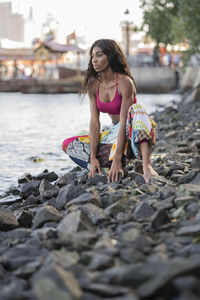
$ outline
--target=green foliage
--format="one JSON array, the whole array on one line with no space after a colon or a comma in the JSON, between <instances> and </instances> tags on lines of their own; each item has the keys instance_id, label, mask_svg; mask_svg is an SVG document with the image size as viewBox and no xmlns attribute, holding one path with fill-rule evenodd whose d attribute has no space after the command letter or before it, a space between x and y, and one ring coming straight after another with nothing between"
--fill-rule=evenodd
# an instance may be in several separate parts
<instances>
[{"instance_id":1,"label":"green foliage","mask_svg":"<svg viewBox=\"0 0 200 300\"><path fill-rule=\"evenodd\" d=\"M200 49L200 4L200 0L179 0L182 5L180 5L180 10L179 8L181 18L182 18L184 24L184 28L186 36L190 43L191 49L193 51L197 50L199 53Z\"/></svg>"},{"instance_id":2,"label":"green foliage","mask_svg":"<svg viewBox=\"0 0 200 300\"><path fill-rule=\"evenodd\" d=\"M173 44L188 42L190 47L190 53L200 53L200 0L141 0L141 6L144 12L143 16L144 18L143 24L147 29L147 35L151 36L157 43L161 43L175 45Z\"/></svg>"}]
</instances>

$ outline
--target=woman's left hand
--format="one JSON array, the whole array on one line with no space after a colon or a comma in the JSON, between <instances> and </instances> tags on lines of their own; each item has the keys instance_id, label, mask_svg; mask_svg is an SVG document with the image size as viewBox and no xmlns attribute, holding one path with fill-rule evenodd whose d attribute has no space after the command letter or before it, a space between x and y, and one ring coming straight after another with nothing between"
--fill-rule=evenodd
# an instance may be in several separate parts
<instances>
[{"instance_id":1,"label":"woman's left hand","mask_svg":"<svg viewBox=\"0 0 200 300\"><path fill-rule=\"evenodd\" d=\"M117 161L113 160L110 171L108 177L108 183L116 181L116 183L119 179L119 173L122 173L122 177L124 177L124 168L122 167L122 163Z\"/></svg>"}]
</instances>

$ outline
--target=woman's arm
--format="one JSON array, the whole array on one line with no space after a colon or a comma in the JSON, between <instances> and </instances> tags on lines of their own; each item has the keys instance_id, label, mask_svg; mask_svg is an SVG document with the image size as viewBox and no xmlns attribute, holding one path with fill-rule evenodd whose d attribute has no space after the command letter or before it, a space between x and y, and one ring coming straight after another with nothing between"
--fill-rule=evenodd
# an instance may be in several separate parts
<instances>
[{"instance_id":1,"label":"woman's arm","mask_svg":"<svg viewBox=\"0 0 200 300\"><path fill-rule=\"evenodd\" d=\"M124 172L121 161L122 160L122 156L124 149L125 143L127 139L126 134L126 127L128 110L130 106L134 103L135 89L134 84L130 78L125 77L121 82L119 85L119 89L122 96L122 104L120 112L120 126L117 139L117 147L116 151L111 167L108 178L109 183L110 182L119 180L118 179L119 172L121 172L123 177L124 176Z\"/></svg>"},{"instance_id":2,"label":"woman's arm","mask_svg":"<svg viewBox=\"0 0 200 300\"><path fill-rule=\"evenodd\" d=\"M90 122L89 134L90 140L90 168L89 177L93 177L95 175L96 171L101 174L101 171L100 164L97 158L96 159L97 152L100 136L100 129L99 112L97 108L96 99L95 87L93 83L91 87L89 87L88 93L90 100L90 111L91 115Z\"/></svg>"}]
</instances>

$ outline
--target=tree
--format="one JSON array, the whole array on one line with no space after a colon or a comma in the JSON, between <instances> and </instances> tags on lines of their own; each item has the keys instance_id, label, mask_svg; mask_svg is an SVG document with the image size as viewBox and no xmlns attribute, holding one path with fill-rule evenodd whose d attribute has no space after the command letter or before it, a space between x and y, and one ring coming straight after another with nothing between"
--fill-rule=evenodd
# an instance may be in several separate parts
<instances>
[{"instance_id":1,"label":"tree","mask_svg":"<svg viewBox=\"0 0 200 300\"><path fill-rule=\"evenodd\" d=\"M172 44L188 42L189 46L189 50L190 54L196 53L200 53L200 0L180 0L141 0L141 7L144 9L143 18L144 16L143 27L146 25L147 29L147 35L151 36L157 43Z\"/></svg>"}]
</instances>

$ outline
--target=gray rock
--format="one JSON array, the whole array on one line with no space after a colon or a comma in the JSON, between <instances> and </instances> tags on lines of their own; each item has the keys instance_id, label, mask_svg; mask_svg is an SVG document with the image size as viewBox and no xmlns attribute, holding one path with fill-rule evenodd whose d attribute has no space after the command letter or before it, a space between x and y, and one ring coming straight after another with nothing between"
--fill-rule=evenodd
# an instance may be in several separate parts
<instances>
[{"instance_id":1,"label":"gray rock","mask_svg":"<svg viewBox=\"0 0 200 300\"><path fill-rule=\"evenodd\" d=\"M106 217L104 213L103 209L102 209L91 203L89 203L84 205L83 205L79 207L83 215L84 216L85 216L90 220L93 225L95 225L105 220Z\"/></svg>"},{"instance_id":2,"label":"gray rock","mask_svg":"<svg viewBox=\"0 0 200 300\"><path fill-rule=\"evenodd\" d=\"M58 178L58 176L54 171L50 172L46 171L46 173L44 170L44 172L38 175L33 177L33 178L37 180L41 180L45 178L46 179L50 182L56 181Z\"/></svg>"},{"instance_id":3,"label":"gray rock","mask_svg":"<svg viewBox=\"0 0 200 300\"><path fill-rule=\"evenodd\" d=\"M142 202L138 204L137 204L135 209L133 213L134 220L135 219L139 221L143 221L150 218L154 213L155 212L153 208L147 203L146 202Z\"/></svg>"},{"instance_id":4,"label":"gray rock","mask_svg":"<svg viewBox=\"0 0 200 300\"><path fill-rule=\"evenodd\" d=\"M62 210L69 201L77 197L86 191L80 186L77 186L73 184L68 184L68 185L64 187L59 190L59 193L56 200L56 207L58 210Z\"/></svg>"},{"instance_id":5,"label":"gray rock","mask_svg":"<svg viewBox=\"0 0 200 300\"><path fill-rule=\"evenodd\" d=\"M135 241L139 236L141 233L139 232L141 231L135 228L130 228L122 232L121 236L121 240L124 242L129 242L127 243Z\"/></svg>"},{"instance_id":6,"label":"gray rock","mask_svg":"<svg viewBox=\"0 0 200 300\"><path fill-rule=\"evenodd\" d=\"M75 204L80 205L88 203L92 203L98 206L101 206L101 203L99 199L95 197L92 193L86 192L85 192L74 199L68 202L65 206L65 208L67 208L71 205Z\"/></svg>"},{"instance_id":7,"label":"gray rock","mask_svg":"<svg viewBox=\"0 0 200 300\"><path fill-rule=\"evenodd\" d=\"M189 257L193 255L199 255L200 253L200 243L195 244L191 244L191 243L187 245L186 245L177 251L177 255L181 255L182 256L184 255L185 257ZM191 237L193 240L193 237L191 236L183 236L186 237ZM197 239L198 241L198 236Z\"/></svg>"},{"instance_id":8,"label":"gray rock","mask_svg":"<svg viewBox=\"0 0 200 300\"><path fill-rule=\"evenodd\" d=\"M77 177L77 173L75 170L74 172L70 172L62 176L58 179L57 184L58 187L62 187L67 185L76 183L77 179L78 181Z\"/></svg>"},{"instance_id":9,"label":"gray rock","mask_svg":"<svg viewBox=\"0 0 200 300\"><path fill-rule=\"evenodd\" d=\"M103 232L103 233L98 239L98 240L95 244L94 248L97 249L111 249L115 251L116 250L115 245L117 244L117 240L113 238L112 239L108 232Z\"/></svg>"},{"instance_id":10,"label":"gray rock","mask_svg":"<svg viewBox=\"0 0 200 300\"><path fill-rule=\"evenodd\" d=\"M199 198L200 196L200 186L195 184L185 184L180 186L178 194L180 195L191 196L195 196Z\"/></svg>"},{"instance_id":11,"label":"gray rock","mask_svg":"<svg viewBox=\"0 0 200 300\"><path fill-rule=\"evenodd\" d=\"M23 210L20 214L20 216L18 218L18 222L20 226L25 227L31 227L32 225L33 217L33 213L30 211Z\"/></svg>"},{"instance_id":12,"label":"gray rock","mask_svg":"<svg viewBox=\"0 0 200 300\"><path fill-rule=\"evenodd\" d=\"M170 177L171 180L177 183L179 182L183 175L184 174L176 173L174 172Z\"/></svg>"},{"instance_id":13,"label":"gray rock","mask_svg":"<svg viewBox=\"0 0 200 300\"><path fill-rule=\"evenodd\" d=\"M192 163L191 162L192 167L196 168L200 168L200 156L196 156L195 158L194 156Z\"/></svg>"},{"instance_id":14,"label":"gray rock","mask_svg":"<svg viewBox=\"0 0 200 300\"><path fill-rule=\"evenodd\" d=\"M170 219L167 214L165 210L160 210L156 212L152 219L151 226L152 229L159 230L161 227L163 225L170 222Z\"/></svg>"},{"instance_id":15,"label":"gray rock","mask_svg":"<svg viewBox=\"0 0 200 300\"><path fill-rule=\"evenodd\" d=\"M76 232L72 234L73 233L67 233L61 237L60 238L63 244L67 246L71 247L81 252L81 251L90 249L94 244L96 241L98 237L97 233L94 231L89 231L85 230L85 231Z\"/></svg>"},{"instance_id":16,"label":"gray rock","mask_svg":"<svg viewBox=\"0 0 200 300\"><path fill-rule=\"evenodd\" d=\"M119 212L116 216L117 221L120 223L126 223L132 220L133 217L131 213L127 213Z\"/></svg>"},{"instance_id":17,"label":"gray rock","mask_svg":"<svg viewBox=\"0 0 200 300\"><path fill-rule=\"evenodd\" d=\"M181 227L177 232L177 235L187 235L198 236L200 233L200 224L193 224L195 225L190 225Z\"/></svg>"},{"instance_id":18,"label":"gray rock","mask_svg":"<svg viewBox=\"0 0 200 300\"><path fill-rule=\"evenodd\" d=\"M32 180L32 175L29 173L25 173L25 174L18 178L18 183L21 184L29 182Z\"/></svg>"},{"instance_id":19,"label":"gray rock","mask_svg":"<svg viewBox=\"0 0 200 300\"><path fill-rule=\"evenodd\" d=\"M196 140L190 143L190 150L193 152L197 152L199 155L200 147L200 140Z\"/></svg>"},{"instance_id":20,"label":"gray rock","mask_svg":"<svg viewBox=\"0 0 200 300\"><path fill-rule=\"evenodd\" d=\"M22 244L11 248L2 256L1 261L1 262L6 269L10 270L14 270L28 263L38 261L41 265L43 259L45 258L48 252L46 249L39 249L35 247L31 246L27 246Z\"/></svg>"},{"instance_id":21,"label":"gray rock","mask_svg":"<svg viewBox=\"0 0 200 300\"><path fill-rule=\"evenodd\" d=\"M144 254L140 251L136 249L133 247L132 242L129 247L127 243L126 244L125 248L124 246L120 248L119 253L120 261L121 259L123 263L124 262L130 264L141 262L145 259L145 258Z\"/></svg>"},{"instance_id":22,"label":"gray rock","mask_svg":"<svg viewBox=\"0 0 200 300\"><path fill-rule=\"evenodd\" d=\"M88 178L86 182L86 183L88 186L95 185L96 185L100 182L106 184L107 182L107 177L105 175L101 175L97 173L96 173L93 178Z\"/></svg>"},{"instance_id":23,"label":"gray rock","mask_svg":"<svg viewBox=\"0 0 200 300\"><path fill-rule=\"evenodd\" d=\"M177 162L173 162L170 167L170 172L172 172L176 170L179 170L184 171L185 167L184 163Z\"/></svg>"},{"instance_id":24,"label":"gray rock","mask_svg":"<svg viewBox=\"0 0 200 300\"><path fill-rule=\"evenodd\" d=\"M134 169L136 173L144 174L143 173L143 164L142 160L136 160L134 165Z\"/></svg>"},{"instance_id":25,"label":"gray rock","mask_svg":"<svg viewBox=\"0 0 200 300\"><path fill-rule=\"evenodd\" d=\"M18 300L27 299L25 296L25 292L28 288L28 283L23 279L22 279L12 276L9 280L7 279L4 285L1 279L0 299L5 300L11 300L13 299ZM31 292L29 292L29 297L31 297ZM4 278L6 277L4 274Z\"/></svg>"},{"instance_id":26,"label":"gray rock","mask_svg":"<svg viewBox=\"0 0 200 300\"><path fill-rule=\"evenodd\" d=\"M113 257L107 255L101 254L96 254L92 259L89 264L88 267L89 270L91 271L100 270L104 270L112 266L114 262Z\"/></svg>"},{"instance_id":27,"label":"gray rock","mask_svg":"<svg viewBox=\"0 0 200 300\"><path fill-rule=\"evenodd\" d=\"M131 177L131 179L135 182L137 182L135 183L139 186L145 183L145 181L142 175L139 173L133 171L129 173Z\"/></svg>"},{"instance_id":28,"label":"gray rock","mask_svg":"<svg viewBox=\"0 0 200 300\"><path fill-rule=\"evenodd\" d=\"M154 243L152 239L150 237L146 236L140 234L135 240L133 244L134 248L144 253L145 254L149 254L151 251L151 249Z\"/></svg>"},{"instance_id":29,"label":"gray rock","mask_svg":"<svg viewBox=\"0 0 200 300\"><path fill-rule=\"evenodd\" d=\"M23 241L30 237L32 231L30 229L18 228L16 229L15 229L8 231L4 232L0 232L0 239L1 241L5 241L6 239L11 240L18 240L22 242Z\"/></svg>"},{"instance_id":30,"label":"gray rock","mask_svg":"<svg viewBox=\"0 0 200 300\"><path fill-rule=\"evenodd\" d=\"M95 295L99 295L99 296L103 297L104 300L106 296L107 297L116 300L116 297L119 299L123 299L127 300L126 295L127 294L130 292L130 289L126 288L127 287L109 285L96 283L89 283L84 286L84 290L88 291L89 292L94 293L94 296L92 297L95 297ZM131 300L136 300L137 298L134 298L134 293L133 295L132 293L132 298L128 298ZM116 296L122 296L119 298ZM92 298L95 299L97 299L96 298ZM136 297L136 294L135 296Z\"/></svg>"},{"instance_id":31,"label":"gray rock","mask_svg":"<svg viewBox=\"0 0 200 300\"><path fill-rule=\"evenodd\" d=\"M199 300L199 293L195 294L197 295L193 294L196 292L186 291L182 291L184 292L180 292L182 293L173 300L186 300L190 299L191 300Z\"/></svg>"},{"instance_id":32,"label":"gray rock","mask_svg":"<svg viewBox=\"0 0 200 300\"><path fill-rule=\"evenodd\" d=\"M22 189L20 194L23 199L27 199L30 195L37 196L39 195L39 188L40 182L39 180L35 180L35 181L28 182L24 184L23 183Z\"/></svg>"},{"instance_id":33,"label":"gray rock","mask_svg":"<svg viewBox=\"0 0 200 300\"><path fill-rule=\"evenodd\" d=\"M125 208L124 204L122 200L120 200L115 203L107 207L104 211L105 215L108 216L112 216L116 215L120 212L125 212Z\"/></svg>"},{"instance_id":34,"label":"gray rock","mask_svg":"<svg viewBox=\"0 0 200 300\"><path fill-rule=\"evenodd\" d=\"M86 184L88 177L88 171L89 170L85 169L79 173L78 176L78 184Z\"/></svg>"},{"instance_id":35,"label":"gray rock","mask_svg":"<svg viewBox=\"0 0 200 300\"><path fill-rule=\"evenodd\" d=\"M199 203L195 202L189 204L188 205L185 210L186 210L187 214L187 215L189 218L194 216L197 212L199 209Z\"/></svg>"},{"instance_id":36,"label":"gray rock","mask_svg":"<svg viewBox=\"0 0 200 300\"><path fill-rule=\"evenodd\" d=\"M186 217L186 213L183 206L180 206L179 208L172 211L171 212L172 217L176 219L178 218L182 218Z\"/></svg>"},{"instance_id":37,"label":"gray rock","mask_svg":"<svg viewBox=\"0 0 200 300\"><path fill-rule=\"evenodd\" d=\"M43 300L50 299L55 300L71 300L75 299L78 300L82 298L82 291L80 287L78 282L71 272L65 270L60 266L56 264L52 265L42 267L33 278L32 283L33 281L33 292L37 300Z\"/></svg>"},{"instance_id":38,"label":"gray rock","mask_svg":"<svg viewBox=\"0 0 200 300\"><path fill-rule=\"evenodd\" d=\"M176 278L172 281L173 286L181 293L182 292L185 290L196 291L200 292L199 283L198 279L191 275L189 276L180 276Z\"/></svg>"},{"instance_id":39,"label":"gray rock","mask_svg":"<svg viewBox=\"0 0 200 300\"><path fill-rule=\"evenodd\" d=\"M194 272L199 272L200 267L200 263L198 257L193 256L188 261L188 258L184 259L176 258L170 260L164 261L158 261L150 263L138 263L133 265L110 268L109 270L104 271L98 276L97 281L103 283L110 283L118 285L128 286L136 290L138 294L141 298L154 299L159 290L159 295L166 293L166 289L170 281L174 279L176 276L180 276L184 274L194 274Z\"/></svg>"},{"instance_id":40,"label":"gray rock","mask_svg":"<svg viewBox=\"0 0 200 300\"><path fill-rule=\"evenodd\" d=\"M171 131L166 134L165 133L165 138L175 138L177 136L177 132L174 130L175 131Z\"/></svg>"},{"instance_id":41,"label":"gray rock","mask_svg":"<svg viewBox=\"0 0 200 300\"><path fill-rule=\"evenodd\" d=\"M121 201L126 205L128 201L128 198L126 193L124 189L119 189L115 190L113 187L113 183L110 183L108 187L108 190L106 194L105 193L105 197L101 197L101 201L103 202L103 206L106 207L110 206L118 201L118 200Z\"/></svg>"},{"instance_id":42,"label":"gray rock","mask_svg":"<svg viewBox=\"0 0 200 300\"><path fill-rule=\"evenodd\" d=\"M93 229L93 227L91 223L88 219L83 218L81 211L75 211L77 212L72 212L66 215L63 219L58 225L57 229L58 235L61 241L68 241L69 237L69 234L72 234L80 230L82 230L89 229L89 230Z\"/></svg>"},{"instance_id":43,"label":"gray rock","mask_svg":"<svg viewBox=\"0 0 200 300\"><path fill-rule=\"evenodd\" d=\"M139 286L137 290L140 296L143 297L149 297L154 295L157 294L158 290L160 295L162 290L164 296L165 292L165 288L166 289L169 282L175 278L175 277L185 273L192 274L194 271L199 269L199 265L197 262L197 258L195 258L190 261L189 261L182 259L173 259L167 262L161 263L160 264L160 272L159 276L157 276L152 280L146 282ZM157 265L159 269L159 263L157 262L150 267ZM191 266L190 264L191 261ZM166 270L165 268L166 265Z\"/></svg>"},{"instance_id":44,"label":"gray rock","mask_svg":"<svg viewBox=\"0 0 200 300\"><path fill-rule=\"evenodd\" d=\"M170 196L172 197L167 198L164 200L160 201L156 201L156 202L152 204L152 207L156 210L169 210L173 208L174 206L173 202L174 198L174 196Z\"/></svg>"},{"instance_id":45,"label":"gray rock","mask_svg":"<svg viewBox=\"0 0 200 300\"><path fill-rule=\"evenodd\" d=\"M7 231L5 230L10 230L18 227L18 223L16 218L14 214L12 212L8 210L0 209L0 230Z\"/></svg>"},{"instance_id":46,"label":"gray rock","mask_svg":"<svg viewBox=\"0 0 200 300\"><path fill-rule=\"evenodd\" d=\"M79 252L73 251L67 251L64 249L60 249L62 250L55 250L50 253L44 263L45 265L56 264L57 264L64 268L68 268L68 267L73 265L79 262L80 257L78 253Z\"/></svg>"},{"instance_id":47,"label":"gray rock","mask_svg":"<svg viewBox=\"0 0 200 300\"><path fill-rule=\"evenodd\" d=\"M176 199L175 197L174 202L177 208L178 207L183 206L183 207L196 200L197 198L193 196L182 196L177 198Z\"/></svg>"},{"instance_id":48,"label":"gray rock","mask_svg":"<svg viewBox=\"0 0 200 300\"><path fill-rule=\"evenodd\" d=\"M200 212L199 210L195 216L195 218L196 220L200 220Z\"/></svg>"},{"instance_id":49,"label":"gray rock","mask_svg":"<svg viewBox=\"0 0 200 300\"><path fill-rule=\"evenodd\" d=\"M41 182L39 188L39 193L41 197L49 199L49 198L56 197L58 194L58 188L50 183L45 177Z\"/></svg>"},{"instance_id":50,"label":"gray rock","mask_svg":"<svg viewBox=\"0 0 200 300\"><path fill-rule=\"evenodd\" d=\"M11 205L15 203L20 202L23 200L17 196L9 195L11 196L4 197L0 199L0 205Z\"/></svg>"},{"instance_id":51,"label":"gray rock","mask_svg":"<svg viewBox=\"0 0 200 300\"><path fill-rule=\"evenodd\" d=\"M40 268L41 264L40 260L36 260L34 261L28 262L25 264L17 268L13 273L16 277L17 276L23 278L27 278L29 277L34 273Z\"/></svg>"},{"instance_id":52,"label":"gray rock","mask_svg":"<svg viewBox=\"0 0 200 300\"><path fill-rule=\"evenodd\" d=\"M52 227L43 227L38 229L35 229L32 233L32 238L38 238L43 241L46 240L50 239L54 239L57 238L57 233L56 228L53 227L53 225L54 223L52 224L52 222L50 223L52 226ZM56 224L57 226L57 223Z\"/></svg>"},{"instance_id":53,"label":"gray rock","mask_svg":"<svg viewBox=\"0 0 200 300\"><path fill-rule=\"evenodd\" d=\"M34 298L38 300L44 300L48 299L55 300L72 300L75 298L72 298L70 294L66 291L60 288L56 282L52 279L47 276L45 277L40 279L34 282L33 287L33 293L35 297Z\"/></svg>"},{"instance_id":54,"label":"gray rock","mask_svg":"<svg viewBox=\"0 0 200 300\"><path fill-rule=\"evenodd\" d=\"M200 173L198 173L196 177L193 179L191 183L196 185L200 185Z\"/></svg>"},{"instance_id":55,"label":"gray rock","mask_svg":"<svg viewBox=\"0 0 200 300\"><path fill-rule=\"evenodd\" d=\"M27 207L36 205L41 203L41 198L39 197L35 197L37 196L30 195L23 203L21 206L23 207Z\"/></svg>"},{"instance_id":56,"label":"gray rock","mask_svg":"<svg viewBox=\"0 0 200 300\"><path fill-rule=\"evenodd\" d=\"M62 215L57 209L51 206L44 206L39 209L35 217L34 222L34 227L37 228L42 227L45 223L53 221L54 222L60 222L63 216Z\"/></svg>"},{"instance_id":57,"label":"gray rock","mask_svg":"<svg viewBox=\"0 0 200 300\"><path fill-rule=\"evenodd\" d=\"M179 184L187 183L192 181L196 176L197 175L197 171L196 170L192 170L190 171L186 174L182 176L178 179Z\"/></svg>"}]
</instances>

